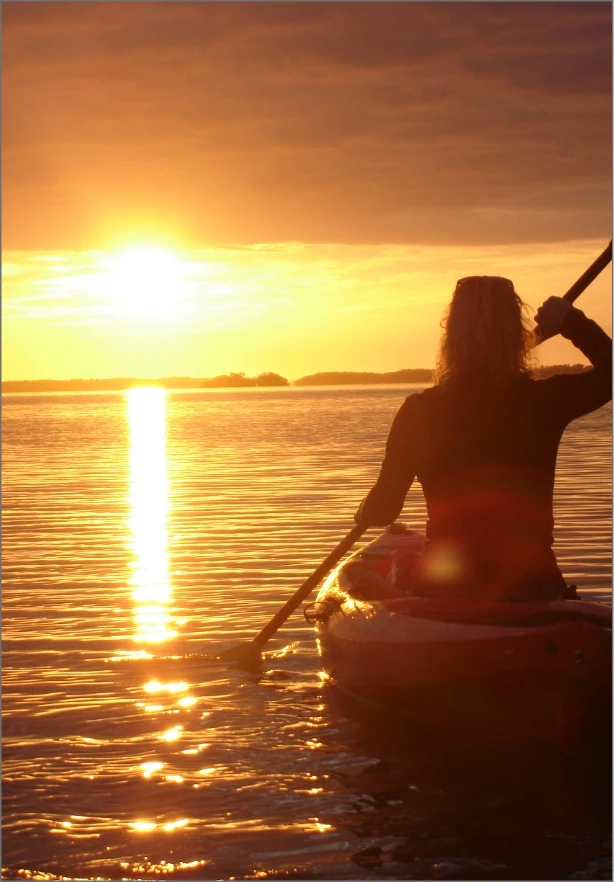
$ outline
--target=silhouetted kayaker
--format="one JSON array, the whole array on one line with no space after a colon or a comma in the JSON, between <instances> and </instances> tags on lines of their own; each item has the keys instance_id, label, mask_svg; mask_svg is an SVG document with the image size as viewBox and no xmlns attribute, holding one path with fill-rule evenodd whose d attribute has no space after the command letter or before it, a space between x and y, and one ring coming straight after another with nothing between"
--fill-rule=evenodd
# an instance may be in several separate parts
<instances>
[{"instance_id":1,"label":"silhouetted kayaker","mask_svg":"<svg viewBox=\"0 0 614 882\"><path fill-rule=\"evenodd\" d=\"M393 420L378 481L362 503L354 519L370 526L391 524L401 512L407 491L416 476L422 485L427 505L427 543L411 588L418 594L450 594L496 598L575 597L575 591L566 585L553 552L553 491L557 451L564 428L573 420L604 405L612 397L611 339L599 326L563 298L549 297L535 315L543 340L561 333L589 359L593 369L574 374L560 374L541 380L533 380L528 366L532 335L526 309L509 280L500 277L474 276L458 281L446 315L433 387L408 397Z\"/></svg>"}]
</instances>

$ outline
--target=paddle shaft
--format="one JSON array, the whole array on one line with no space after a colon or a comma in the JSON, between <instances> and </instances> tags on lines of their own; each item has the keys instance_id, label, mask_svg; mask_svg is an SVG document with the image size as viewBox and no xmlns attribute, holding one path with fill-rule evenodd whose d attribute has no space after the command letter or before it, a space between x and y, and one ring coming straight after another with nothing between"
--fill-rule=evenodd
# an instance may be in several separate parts
<instances>
[{"instance_id":1,"label":"paddle shaft","mask_svg":"<svg viewBox=\"0 0 614 882\"><path fill-rule=\"evenodd\" d=\"M357 524L307 579L294 594L252 640L252 644L260 650L317 585L331 570L362 535L368 527L363 524Z\"/></svg>"},{"instance_id":2,"label":"paddle shaft","mask_svg":"<svg viewBox=\"0 0 614 882\"><path fill-rule=\"evenodd\" d=\"M612 260L612 240L610 240L608 246L582 275L562 297L572 303L576 300L579 296L592 282Z\"/></svg>"},{"instance_id":3,"label":"paddle shaft","mask_svg":"<svg viewBox=\"0 0 614 882\"><path fill-rule=\"evenodd\" d=\"M612 239L609 244L599 256L577 280L562 297L573 304L580 295L594 280L612 260ZM540 332L539 325L534 332L534 345L538 345L542 342Z\"/></svg>"}]
</instances>

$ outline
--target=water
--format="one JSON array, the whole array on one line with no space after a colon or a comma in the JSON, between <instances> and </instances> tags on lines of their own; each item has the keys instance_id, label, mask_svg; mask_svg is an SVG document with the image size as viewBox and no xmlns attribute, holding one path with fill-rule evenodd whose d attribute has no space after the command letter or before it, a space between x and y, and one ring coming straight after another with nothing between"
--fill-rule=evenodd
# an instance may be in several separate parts
<instances>
[{"instance_id":1,"label":"water","mask_svg":"<svg viewBox=\"0 0 614 882\"><path fill-rule=\"evenodd\" d=\"M321 680L312 629L297 612L269 646L260 677L197 657L251 637L351 528L353 512L375 478L391 418L411 387L170 391L140 390L122 394L7 396L3 398L3 862L5 878L202 879L252 878L409 879L611 878L608 812L587 768L570 770L551 755L474 757L424 742L419 733L383 729L351 718ZM562 440L556 489L556 549L564 575L590 597L611 597L611 406L573 423ZM418 485L409 494L402 520L420 529L426 512ZM609 789L608 772L599 767L596 776Z\"/></svg>"}]
</instances>

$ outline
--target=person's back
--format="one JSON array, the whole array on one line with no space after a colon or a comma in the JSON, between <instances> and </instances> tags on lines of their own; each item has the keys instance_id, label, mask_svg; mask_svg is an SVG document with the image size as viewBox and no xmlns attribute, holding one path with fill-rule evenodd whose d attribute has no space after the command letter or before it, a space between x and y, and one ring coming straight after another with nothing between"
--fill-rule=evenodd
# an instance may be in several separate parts
<instances>
[{"instance_id":1,"label":"person's back","mask_svg":"<svg viewBox=\"0 0 614 882\"><path fill-rule=\"evenodd\" d=\"M408 398L395 418L378 481L358 512L356 519L370 524L389 524L400 513L406 492L415 476L422 484L428 508L427 545L421 564L419 582L413 589L423 593L448 593L502 597L569 595L552 551L552 498L557 449L564 427L574 418L604 404L611 396L611 341L599 327L560 298L551 298L538 313L548 337L560 329L588 356L596 368L586 373L533 381L525 365L530 333L522 318L521 304L509 281L490 277L472 277L459 283L450 308L435 387ZM486 338L499 332L503 341L501 346Z\"/></svg>"}]
</instances>

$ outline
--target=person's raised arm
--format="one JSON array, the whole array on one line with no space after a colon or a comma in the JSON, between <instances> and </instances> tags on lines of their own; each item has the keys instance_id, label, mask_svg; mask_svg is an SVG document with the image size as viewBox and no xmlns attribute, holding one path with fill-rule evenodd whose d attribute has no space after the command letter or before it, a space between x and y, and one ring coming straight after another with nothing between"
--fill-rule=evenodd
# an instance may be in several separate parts
<instances>
[{"instance_id":1,"label":"person's raised arm","mask_svg":"<svg viewBox=\"0 0 614 882\"><path fill-rule=\"evenodd\" d=\"M573 343L591 362L592 369L576 374L562 374L551 377L543 383L550 399L567 422L600 407L612 398L612 340L599 325L562 298L550 297L538 311L535 318L542 332L542 339L547 339L559 333Z\"/></svg>"}]
</instances>

